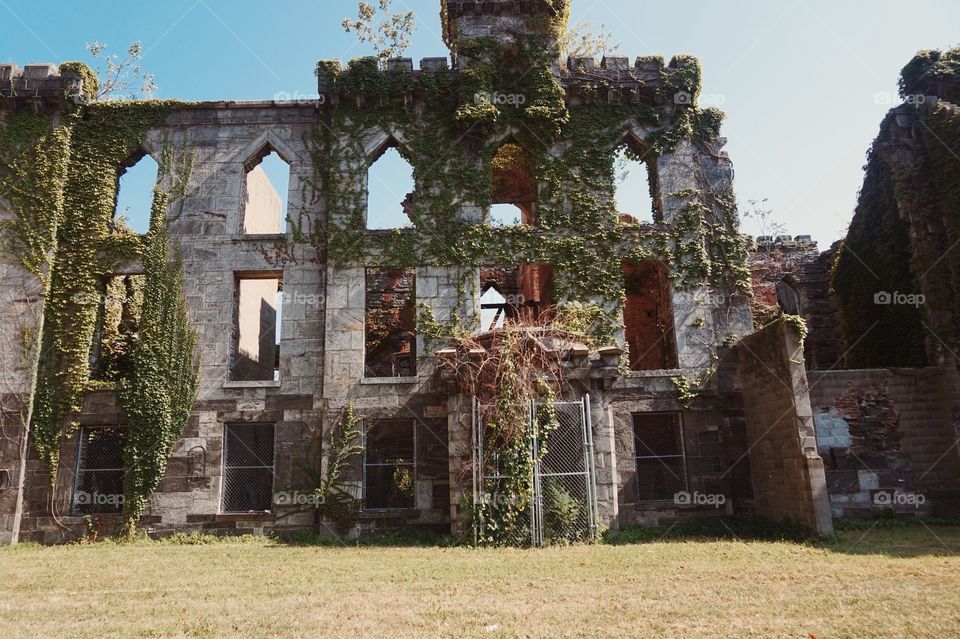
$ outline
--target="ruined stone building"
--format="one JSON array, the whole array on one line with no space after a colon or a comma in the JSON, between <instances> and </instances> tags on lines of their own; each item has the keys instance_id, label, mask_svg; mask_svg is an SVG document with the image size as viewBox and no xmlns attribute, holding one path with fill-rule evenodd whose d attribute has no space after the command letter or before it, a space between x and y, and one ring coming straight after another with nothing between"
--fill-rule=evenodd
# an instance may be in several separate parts
<instances>
[{"instance_id":1,"label":"ruined stone building","mask_svg":"<svg viewBox=\"0 0 960 639\"><path fill-rule=\"evenodd\" d=\"M289 102L94 102L89 71L77 64L0 66L0 214L12 239L1 268L3 437L0 441L0 539L70 540L94 519L101 530L118 522L126 494L148 487L140 526L155 535L174 531L285 532L316 528L315 514L300 507L330 463L331 440L350 406L358 419L361 453L347 464L341 483L360 505L348 535L413 525L468 536L477 504L500 478L502 460L483 449L484 407L444 374L444 358L461 356L452 337L478 334L477 358L498 345L487 336L516 321L585 317L579 342L550 350L565 374L555 396L558 433L533 445L550 445L523 516L545 517L547 536L558 490L572 499L587 536L607 526L660 525L702 517L761 516L827 534L840 501L829 499L824 459L843 477L836 494L870 512L877 489L916 490L892 462L879 474L855 463L849 437L908 428L896 453L932 467L931 455L951 456L935 473L945 494L956 485L955 412L935 416L936 390L950 384L930 365L915 372L831 370L843 354L827 332L826 265L802 271L790 266L767 278L785 311L810 319L806 358L820 370L805 371L801 329L783 319L755 331L751 309L751 255L737 218L732 165L720 136L721 112L699 107L700 63L688 56L560 59L556 43L568 17L564 0L445 0L441 19L450 57L378 60L322 61L317 67L319 99ZM145 361L146 308L165 290L159 242L164 227L180 256L185 317L196 331L200 381L182 432L171 431L177 412L123 399L145 379L131 360ZM407 225L384 230L368 218L368 170L392 148L413 166L414 191L395 198ZM119 176L149 155L159 166L150 235L140 236L115 220ZM654 207L645 223L616 211L614 156L623 150L648 173ZM187 372L161 360L151 369L174 410ZM289 166L288 193L276 194L259 165L273 153ZM516 205L516 223L493 223L491 206ZM132 427L131 409L142 423L154 408L168 430ZM174 321L175 302L149 326Z\"/></svg>"}]
</instances>

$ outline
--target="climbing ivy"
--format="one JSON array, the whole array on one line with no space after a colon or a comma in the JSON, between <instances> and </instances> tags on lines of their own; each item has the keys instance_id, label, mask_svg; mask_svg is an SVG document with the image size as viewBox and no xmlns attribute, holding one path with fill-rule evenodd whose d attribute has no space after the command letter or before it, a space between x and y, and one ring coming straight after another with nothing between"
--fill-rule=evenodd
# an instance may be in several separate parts
<instances>
[{"instance_id":1,"label":"climbing ivy","mask_svg":"<svg viewBox=\"0 0 960 639\"><path fill-rule=\"evenodd\" d=\"M344 70L323 61L317 68L332 88L316 134L309 141L326 203L325 237L318 237L331 264L341 267L358 264L404 267L431 265L462 266L466 278L470 269L484 265L549 263L555 268L554 297L558 302L609 299L619 306L623 297L622 262L658 258L670 262L682 287L699 283L750 291L745 246L737 228L736 206L731 193L686 193L687 203L671 225L642 226L621 221L614 203L614 157L632 128L642 126L656 131L647 138L649 162L674 149L683 139L705 144L717 139L722 113L690 104L668 110L626 101L610 104L602 80L589 92L580 87L582 100L570 104L551 67L555 52L533 39L517 35L515 47L504 47L484 38L459 43L458 55L471 61L460 73L422 73L401 90L432 96L426 108L394 93L400 85L371 61L353 62ZM414 226L386 232L365 232L365 182L369 159L365 142L386 132L394 136L402 155L412 164L417 189L408 210ZM525 151L538 189L535 225L497 227L477 223L477 216L490 205L495 159L503 144ZM663 73L670 91L699 92L699 65L694 58L677 56ZM523 95L523 103L511 104L487 99L493 95ZM462 210L475 211L473 219L461 219Z\"/></svg>"},{"instance_id":2,"label":"climbing ivy","mask_svg":"<svg viewBox=\"0 0 960 639\"><path fill-rule=\"evenodd\" d=\"M190 324L183 289L183 272L179 252L171 251L166 219L169 197L161 188L155 187L150 226L142 257L145 280L138 336L133 348L129 375L120 381L118 397L128 425L124 449L124 531L131 535L150 495L159 484L173 447L185 427L198 390L199 368L195 353L196 333Z\"/></svg>"}]
</instances>

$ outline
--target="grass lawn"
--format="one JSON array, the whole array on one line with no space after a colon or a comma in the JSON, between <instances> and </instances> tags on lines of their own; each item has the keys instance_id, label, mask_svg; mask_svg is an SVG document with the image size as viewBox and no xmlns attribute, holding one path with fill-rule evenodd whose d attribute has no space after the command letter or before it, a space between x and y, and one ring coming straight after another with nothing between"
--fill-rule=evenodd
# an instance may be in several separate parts
<instances>
[{"instance_id":1,"label":"grass lawn","mask_svg":"<svg viewBox=\"0 0 960 639\"><path fill-rule=\"evenodd\" d=\"M494 637L534 636L751 637L952 637L960 635L960 526L915 526L845 531L827 546L741 541L674 541L628 545L604 545L532 550L476 550L464 548L416 548L291 546L267 539L246 539L202 545L147 543L0 548L0 637L219 637L396 637L419 636Z\"/></svg>"}]
</instances>

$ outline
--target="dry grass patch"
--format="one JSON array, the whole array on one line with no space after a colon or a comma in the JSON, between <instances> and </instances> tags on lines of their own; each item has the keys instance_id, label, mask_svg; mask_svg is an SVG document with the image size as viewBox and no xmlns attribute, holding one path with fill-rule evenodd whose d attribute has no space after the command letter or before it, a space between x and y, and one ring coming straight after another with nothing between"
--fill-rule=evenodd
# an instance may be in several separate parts
<instances>
[{"instance_id":1,"label":"dry grass patch","mask_svg":"<svg viewBox=\"0 0 960 639\"><path fill-rule=\"evenodd\" d=\"M945 637L960 634L960 527L912 527L845 532L828 548L784 543L725 541L706 542L686 541L617 546L586 546L540 550L475 550L463 548L326 548L289 546L261 538L196 546L149 543L0 548L0 579L5 594L0 602L0 637L106 636L185 637L373 636L542 637L602 636L711 637Z\"/></svg>"}]
</instances>

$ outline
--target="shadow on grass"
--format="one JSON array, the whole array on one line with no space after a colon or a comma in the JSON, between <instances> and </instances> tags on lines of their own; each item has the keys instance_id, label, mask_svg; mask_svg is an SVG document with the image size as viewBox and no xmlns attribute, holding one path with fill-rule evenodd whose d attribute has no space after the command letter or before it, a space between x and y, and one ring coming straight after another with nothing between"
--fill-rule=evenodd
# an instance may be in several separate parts
<instances>
[{"instance_id":1,"label":"shadow on grass","mask_svg":"<svg viewBox=\"0 0 960 639\"><path fill-rule=\"evenodd\" d=\"M882 515L873 519L847 520L834 520L835 533L827 536L816 536L797 526L759 518L713 519L666 528L631 527L617 532L610 531L604 535L604 542L613 545L636 544L664 542L701 542L730 541L789 542L849 555L884 555L892 557L913 557L926 555L949 556L960 556L960 518L940 519L905 519Z\"/></svg>"}]
</instances>

